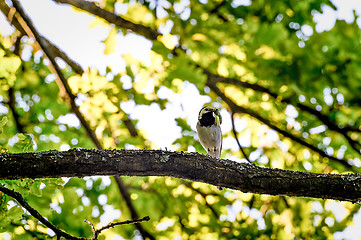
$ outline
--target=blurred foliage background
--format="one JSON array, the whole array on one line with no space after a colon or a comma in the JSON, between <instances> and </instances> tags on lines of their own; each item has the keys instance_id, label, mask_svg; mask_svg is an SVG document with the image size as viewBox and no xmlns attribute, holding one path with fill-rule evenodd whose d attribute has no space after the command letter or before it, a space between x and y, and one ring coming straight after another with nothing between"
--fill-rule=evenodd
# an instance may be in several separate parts
<instances>
[{"instance_id":1,"label":"blurred foliage background","mask_svg":"<svg viewBox=\"0 0 361 240\"><path fill-rule=\"evenodd\" d=\"M62 82L35 39L27 36L26 22L9 36L0 35L0 146L2 152L44 151L53 149L88 148L97 147L85 126L89 126L104 149L162 148L148 136L152 129L141 128L137 121L151 121L150 128L156 128L160 138L170 130L160 124L165 113L172 113L174 98L180 98L179 105L187 101L200 108L204 102L222 109L224 137L222 157L244 162L244 157L236 143L237 139L253 163L259 166L324 173L360 173L361 99L361 43L360 18L354 10L352 21L337 20L332 28L325 31L318 30L315 19L326 9L338 9L333 3L327 0L283 1L185 1L134 1L99 0L97 6L137 24L148 27L130 30L105 21L101 16L95 17L91 27L104 24L110 28L109 35L104 41L104 54L113 54L118 46L117 38L136 34L148 39L152 46L148 53L150 61L145 61L126 53L119 57L125 64L124 71L116 71L109 65L105 72L94 68L76 68L59 55L58 62L66 82ZM361 235L354 230L360 227L361 215L358 204L327 200L258 195L217 188L210 185L166 177L122 178L133 204L140 217L150 215L151 221L141 224L154 239L359 239ZM87 178L19 180L0 180L2 184L21 193L29 204L56 226L75 236L91 237L91 229L84 219L100 225L113 221L123 221L133 218L113 177L87 177ZM11 198L0 192L0 237L6 239L35 239L56 238L52 233ZM178 126L178 138L170 145L172 150L205 152L198 141L194 125L199 109L192 113L184 111L166 117ZM101 233L101 239L141 239L142 235L134 225L125 225ZM197 89L196 94L185 99L180 97L186 87ZM150 106L156 107L135 116L127 110L134 110ZM12 6L12 1L1 1L1 12ZM236 137L231 126L230 117L234 118ZM63 86L70 86L72 98ZM155 30L157 35L145 34ZM79 121L79 114L84 118L84 122Z\"/></svg>"}]
</instances>

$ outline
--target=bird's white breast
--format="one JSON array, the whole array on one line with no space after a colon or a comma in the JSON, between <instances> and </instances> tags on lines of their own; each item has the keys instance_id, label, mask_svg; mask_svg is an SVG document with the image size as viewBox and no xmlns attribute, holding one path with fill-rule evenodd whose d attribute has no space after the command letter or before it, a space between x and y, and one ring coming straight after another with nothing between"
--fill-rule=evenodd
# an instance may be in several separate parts
<instances>
[{"instance_id":1,"label":"bird's white breast","mask_svg":"<svg viewBox=\"0 0 361 240\"><path fill-rule=\"evenodd\" d=\"M203 147L207 149L212 148L219 148L221 145L222 139L222 135L220 126L217 126L203 127L198 124L197 125L197 130L201 143L203 146Z\"/></svg>"}]
</instances>

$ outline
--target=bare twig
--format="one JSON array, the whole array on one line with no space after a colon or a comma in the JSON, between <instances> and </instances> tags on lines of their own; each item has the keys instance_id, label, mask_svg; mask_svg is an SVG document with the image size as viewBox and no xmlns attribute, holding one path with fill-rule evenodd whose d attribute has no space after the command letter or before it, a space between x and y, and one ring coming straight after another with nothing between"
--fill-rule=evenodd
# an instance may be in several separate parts
<instances>
[{"instance_id":1,"label":"bare twig","mask_svg":"<svg viewBox=\"0 0 361 240\"><path fill-rule=\"evenodd\" d=\"M100 232L110 228L114 228L115 226L129 224L135 224L145 221L149 221L151 217L147 216L145 217L144 217L140 219L129 220L121 222L118 222L110 223L103 227L95 231L99 233L100 233Z\"/></svg>"},{"instance_id":2,"label":"bare twig","mask_svg":"<svg viewBox=\"0 0 361 240\"><path fill-rule=\"evenodd\" d=\"M99 229L95 229L94 225L88 220L86 219L84 219L84 222L88 223L91 227L93 235L94 236L90 239L93 240L97 240L99 235L101 232L110 228L114 228L115 226L129 224L136 224L145 221L149 221L151 217L147 216L140 219L129 220L121 222L116 222L110 223L103 227Z\"/></svg>"}]
</instances>

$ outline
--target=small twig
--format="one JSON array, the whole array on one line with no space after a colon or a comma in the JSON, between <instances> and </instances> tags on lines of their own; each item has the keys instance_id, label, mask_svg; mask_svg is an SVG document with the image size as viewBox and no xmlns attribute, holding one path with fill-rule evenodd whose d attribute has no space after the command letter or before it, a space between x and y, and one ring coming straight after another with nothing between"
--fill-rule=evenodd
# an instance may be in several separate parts
<instances>
[{"instance_id":1,"label":"small twig","mask_svg":"<svg viewBox=\"0 0 361 240\"><path fill-rule=\"evenodd\" d=\"M90 239L92 240L96 240L101 232L110 228L114 228L115 226L129 224L134 224L139 223L143 221L149 221L151 217L147 216L141 219L127 220L128 221L110 223L105 226L101 228L96 230L94 226L89 220L85 219L84 218L84 222L88 223L91 227L93 235L94 236Z\"/></svg>"},{"instance_id":2,"label":"small twig","mask_svg":"<svg viewBox=\"0 0 361 240\"><path fill-rule=\"evenodd\" d=\"M110 228L112 228L119 225L132 224L141 223L139 222L148 221L151 219L149 218L151 217L147 216L145 217L144 217L140 219L129 220L121 222L118 222L110 223L103 227L95 231L99 233L100 233L100 232Z\"/></svg>"},{"instance_id":3,"label":"small twig","mask_svg":"<svg viewBox=\"0 0 361 240\"><path fill-rule=\"evenodd\" d=\"M234 114L235 113L231 112L231 117L232 131L235 139L239 148L246 159L249 163L252 163L247 156L242 147L238 139L237 133L235 127L234 118Z\"/></svg>"}]
</instances>

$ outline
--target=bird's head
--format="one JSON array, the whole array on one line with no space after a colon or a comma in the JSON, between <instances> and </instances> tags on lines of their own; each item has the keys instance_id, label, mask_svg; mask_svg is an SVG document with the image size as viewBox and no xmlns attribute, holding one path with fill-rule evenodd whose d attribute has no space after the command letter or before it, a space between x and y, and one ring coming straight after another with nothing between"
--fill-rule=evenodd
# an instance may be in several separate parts
<instances>
[{"instance_id":1,"label":"bird's head","mask_svg":"<svg viewBox=\"0 0 361 240\"><path fill-rule=\"evenodd\" d=\"M202 123L203 122L205 122L217 125L218 127L222 122L222 117L218 109L214 108L210 106L204 106L200 111L198 116L198 120Z\"/></svg>"}]
</instances>

